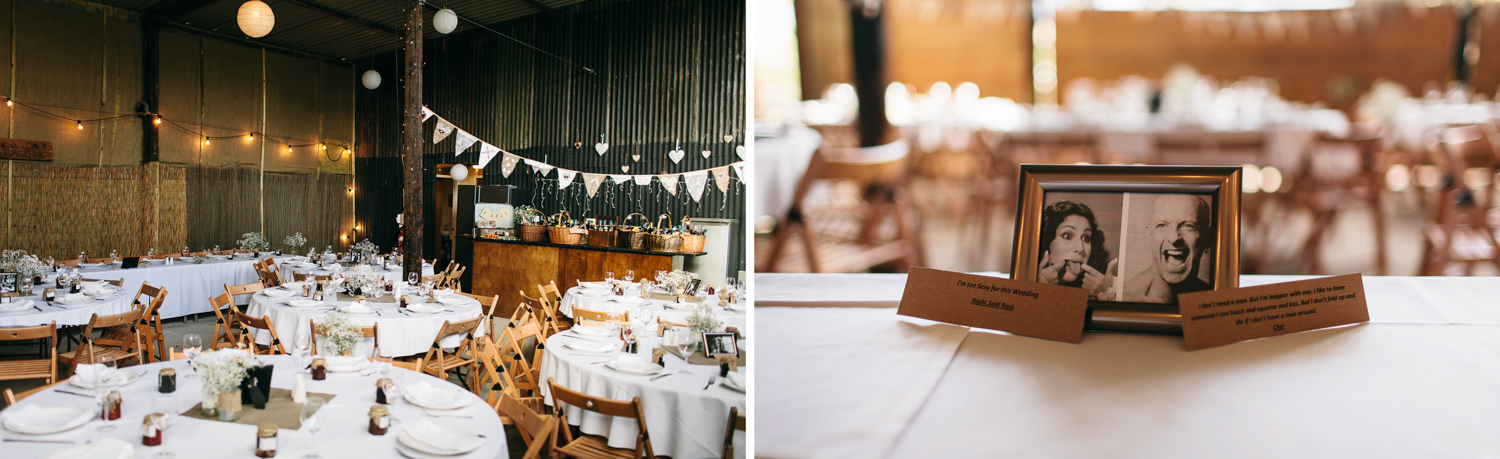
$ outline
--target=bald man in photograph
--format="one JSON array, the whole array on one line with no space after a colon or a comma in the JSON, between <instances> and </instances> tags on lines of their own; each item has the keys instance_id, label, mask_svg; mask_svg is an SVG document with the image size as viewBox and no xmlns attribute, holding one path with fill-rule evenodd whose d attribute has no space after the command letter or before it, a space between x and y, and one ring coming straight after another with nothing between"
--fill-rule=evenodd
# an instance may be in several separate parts
<instances>
[{"instance_id":1,"label":"bald man in photograph","mask_svg":"<svg viewBox=\"0 0 1500 459\"><path fill-rule=\"evenodd\" d=\"M1124 287L1124 300L1131 302L1162 303L1176 303L1178 294L1212 289L1211 285L1200 278L1201 258L1213 245L1211 210L1208 202L1199 196L1175 194L1155 196L1150 205L1138 207L1155 210L1149 228L1150 265L1127 280Z\"/></svg>"}]
</instances>

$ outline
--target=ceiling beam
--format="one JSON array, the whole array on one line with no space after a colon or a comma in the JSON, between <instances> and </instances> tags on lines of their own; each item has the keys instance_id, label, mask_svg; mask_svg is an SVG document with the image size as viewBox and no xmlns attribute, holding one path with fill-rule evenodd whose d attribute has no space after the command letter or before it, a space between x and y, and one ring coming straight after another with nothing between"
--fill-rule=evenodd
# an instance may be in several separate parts
<instances>
[{"instance_id":1,"label":"ceiling beam","mask_svg":"<svg viewBox=\"0 0 1500 459\"><path fill-rule=\"evenodd\" d=\"M324 60L345 65L350 65L345 59L329 56L321 55L300 50L235 36L175 22L162 23L162 27L168 27L199 34L239 44L305 57Z\"/></svg>"},{"instance_id":2,"label":"ceiling beam","mask_svg":"<svg viewBox=\"0 0 1500 459\"><path fill-rule=\"evenodd\" d=\"M354 16L340 12L303 0L281 0L284 2L294 4L334 18L359 25L397 37L401 37L403 33L393 27L390 27L367 19Z\"/></svg>"},{"instance_id":3,"label":"ceiling beam","mask_svg":"<svg viewBox=\"0 0 1500 459\"><path fill-rule=\"evenodd\" d=\"M523 0L523 2L528 4L538 9L543 12L550 12L553 8L541 3L537 0Z\"/></svg>"},{"instance_id":4,"label":"ceiling beam","mask_svg":"<svg viewBox=\"0 0 1500 459\"><path fill-rule=\"evenodd\" d=\"M222 0L169 0L153 6L141 13L151 20L161 22L167 22Z\"/></svg>"}]
</instances>

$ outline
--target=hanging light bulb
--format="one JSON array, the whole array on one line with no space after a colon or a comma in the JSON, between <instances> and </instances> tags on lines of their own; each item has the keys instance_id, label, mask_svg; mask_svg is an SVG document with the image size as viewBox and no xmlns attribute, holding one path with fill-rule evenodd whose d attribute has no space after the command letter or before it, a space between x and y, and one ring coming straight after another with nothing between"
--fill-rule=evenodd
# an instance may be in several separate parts
<instances>
[{"instance_id":1,"label":"hanging light bulb","mask_svg":"<svg viewBox=\"0 0 1500 459\"><path fill-rule=\"evenodd\" d=\"M204 141L204 145L210 145L210 139L207 137L205 137Z\"/></svg>"},{"instance_id":2,"label":"hanging light bulb","mask_svg":"<svg viewBox=\"0 0 1500 459\"><path fill-rule=\"evenodd\" d=\"M7 107L11 107L13 106L13 102L11 99L7 99L6 102Z\"/></svg>"},{"instance_id":3,"label":"hanging light bulb","mask_svg":"<svg viewBox=\"0 0 1500 459\"><path fill-rule=\"evenodd\" d=\"M293 151L293 149L291 145L288 145L287 147L287 151L288 153L292 153Z\"/></svg>"},{"instance_id":4,"label":"hanging light bulb","mask_svg":"<svg viewBox=\"0 0 1500 459\"><path fill-rule=\"evenodd\" d=\"M77 122L77 129L81 130L83 129L83 125L81 120Z\"/></svg>"},{"instance_id":5,"label":"hanging light bulb","mask_svg":"<svg viewBox=\"0 0 1500 459\"><path fill-rule=\"evenodd\" d=\"M327 144L321 144L321 149L326 151L327 149Z\"/></svg>"},{"instance_id":6,"label":"hanging light bulb","mask_svg":"<svg viewBox=\"0 0 1500 459\"><path fill-rule=\"evenodd\" d=\"M154 124L159 126L162 122L162 118L158 115L154 117Z\"/></svg>"}]
</instances>

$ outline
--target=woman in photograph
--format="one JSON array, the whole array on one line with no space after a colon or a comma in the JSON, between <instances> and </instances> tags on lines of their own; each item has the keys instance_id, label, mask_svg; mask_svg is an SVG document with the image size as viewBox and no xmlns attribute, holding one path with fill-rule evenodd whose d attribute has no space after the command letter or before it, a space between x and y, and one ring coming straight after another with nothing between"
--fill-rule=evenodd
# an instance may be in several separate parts
<instances>
[{"instance_id":1,"label":"woman in photograph","mask_svg":"<svg viewBox=\"0 0 1500 459\"><path fill-rule=\"evenodd\" d=\"M1099 228L1093 212L1088 206L1068 201L1059 201L1043 209L1040 240L1044 251L1039 258L1038 282L1086 288L1093 299L1113 299L1113 287L1117 260L1110 258L1108 252L1104 247L1105 235Z\"/></svg>"}]
</instances>

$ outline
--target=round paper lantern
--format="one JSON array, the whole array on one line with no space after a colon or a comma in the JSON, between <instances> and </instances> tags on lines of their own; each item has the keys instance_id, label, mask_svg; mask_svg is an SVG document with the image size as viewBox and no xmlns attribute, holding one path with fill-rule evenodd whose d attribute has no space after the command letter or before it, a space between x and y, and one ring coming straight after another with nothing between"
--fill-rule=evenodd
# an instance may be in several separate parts
<instances>
[{"instance_id":1,"label":"round paper lantern","mask_svg":"<svg viewBox=\"0 0 1500 459\"><path fill-rule=\"evenodd\" d=\"M450 174L454 181L461 181L465 180L468 176L469 171L466 165L462 164L457 164L452 167Z\"/></svg>"},{"instance_id":2,"label":"round paper lantern","mask_svg":"<svg viewBox=\"0 0 1500 459\"><path fill-rule=\"evenodd\" d=\"M454 11L450 9L444 8L437 12L433 18L433 25L435 29L441 33L446 34L451 33L458 26L458 17Z\"/></svg>"},{"instance_id":3,"label":"round paper lantern","mask_svg":"<svg viewBox=\"0 0 1500 459\"><path fill-rule=\"evenodd\" d=\"M367 70L362 76L361 80L364 87L372 90L377 88L381 82L380 74L374 70Z\"/></svg>"},{"instance_id":4,"label":"round paper lantern","mask_svg":"<svg viewBox=\"0 0 1500 459\"><path fill-rule=\"evenodd\" d=\"M254 38L259 38L268 34L274 26L274 14L271 8L265 3L258 0L251 0L242 4L238 11L237 21L244 34Z\"/></svg>"}]
</instances>

